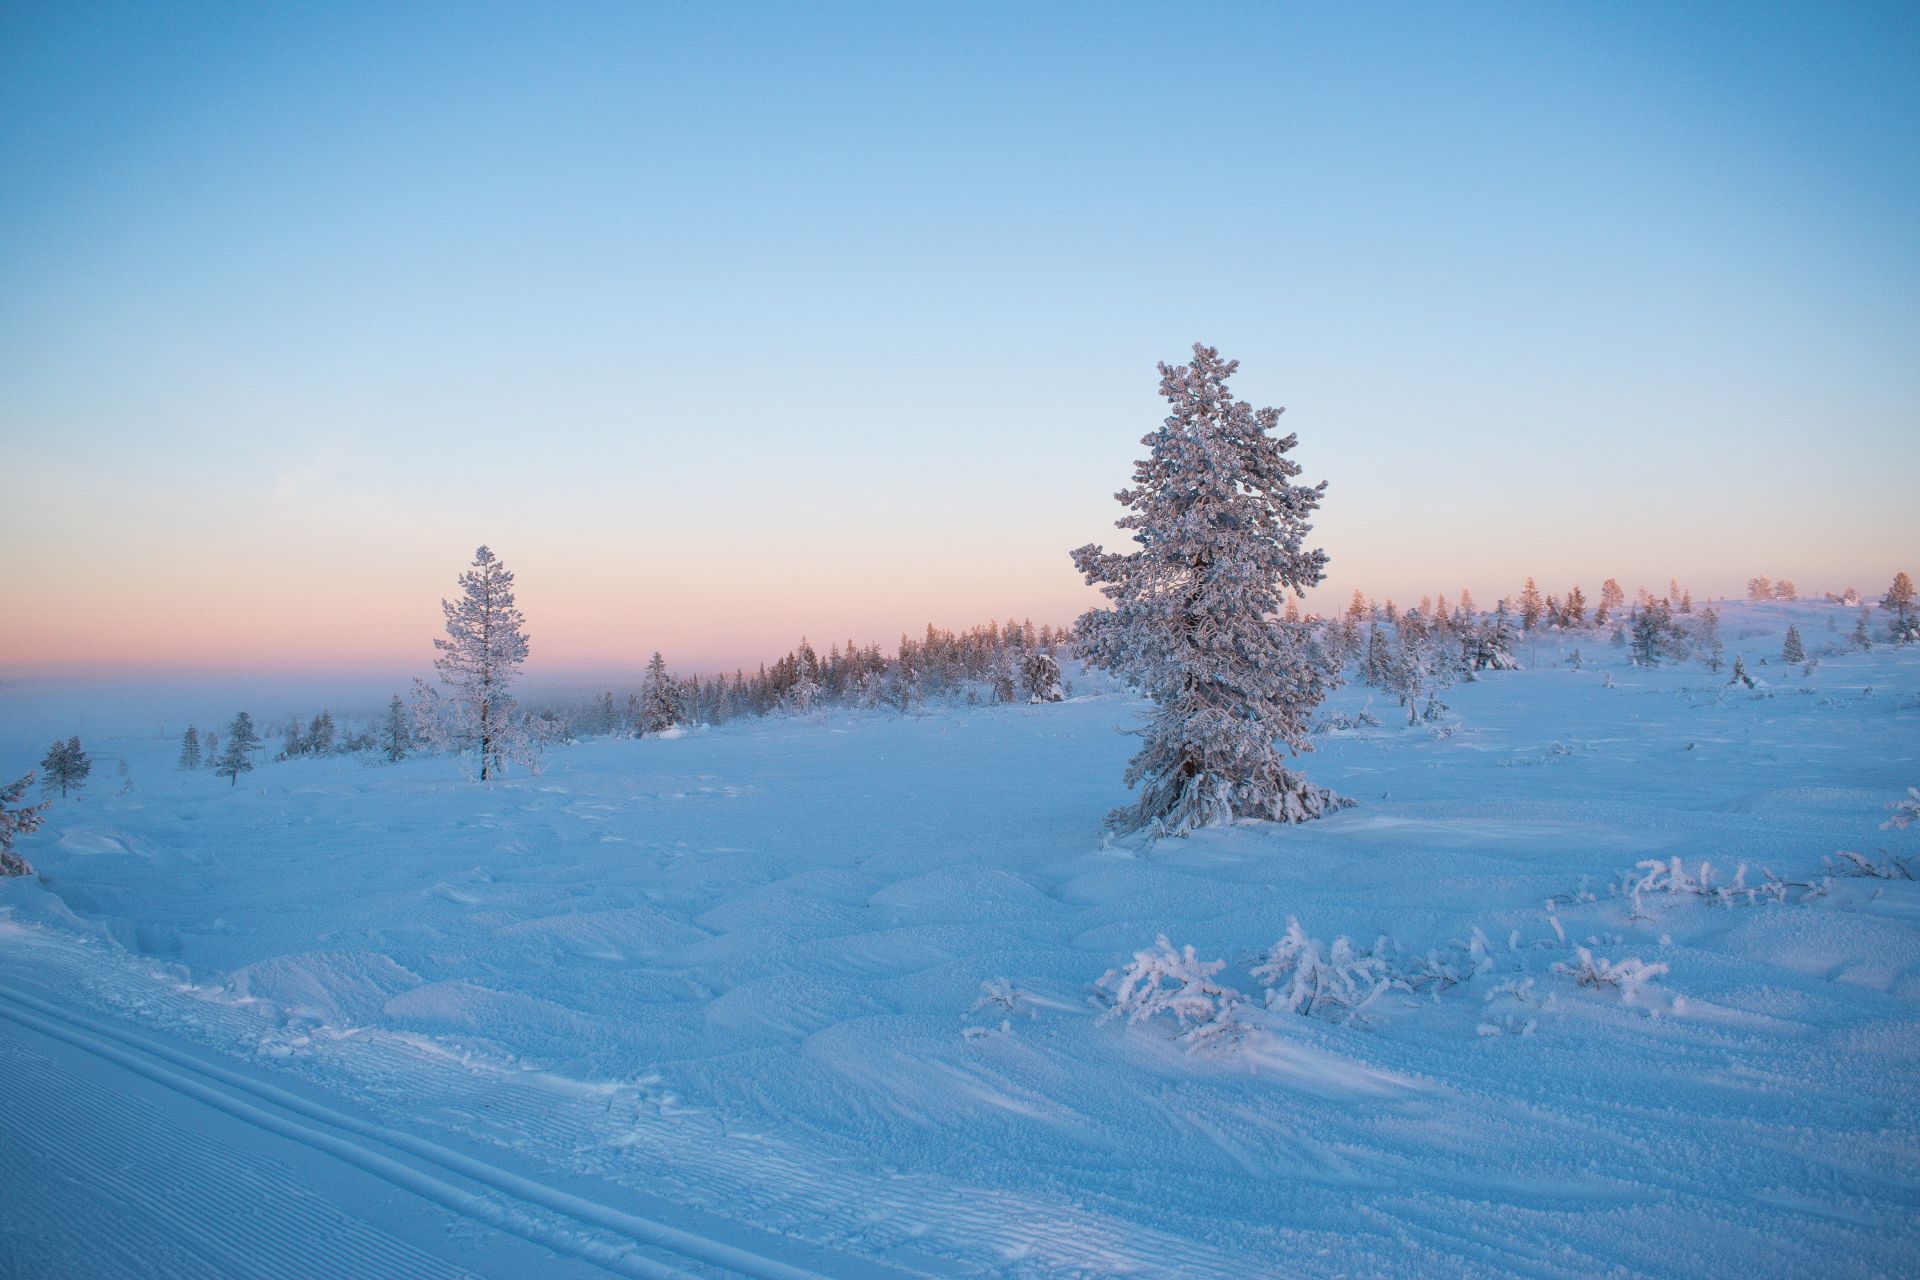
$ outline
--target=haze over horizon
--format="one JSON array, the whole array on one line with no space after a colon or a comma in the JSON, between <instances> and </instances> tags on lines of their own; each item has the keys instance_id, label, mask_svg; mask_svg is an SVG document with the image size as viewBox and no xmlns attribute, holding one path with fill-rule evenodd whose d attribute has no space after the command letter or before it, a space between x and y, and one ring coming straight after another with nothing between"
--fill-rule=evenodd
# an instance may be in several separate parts
<instances>
[{"instance_id":1,"label":"haze over horizon","mask_svg":"<svg viewBox=\"0 0 1920 1280\"><path fill-rule=\"evenodd\" d=\"M1113 497L1162 413L1154 361L1180 362L1196 339L1240 360L1239 396L1285 407L1306 482L1330 482L1314 536L1332 563L1309 607L1336 610L1353 588L1404 603L1467 586L1484 605L1521 587L1688 584L1700 597L1738 594L1752 573L1876 596L1920 544L1909 469L1920 405L1920 156L1920 11L1901 5L1762 11L1736 5L1487 7L1473 24L1410 6L1383 24L1346 11L1224 6L1175 26L1150 9L1035 12L1015 6L769 10L582 8L563 24L532 8L242 12L103 5L0 13L0 428L11 466L0 539L10 552L0 676L427 672L442 599L481 541L516 571L537 678L633 671L657 648L681 671L750 667L808 636L819 647L1017 616L1064 624L1097 600L1069 564L1069 547L1117 540Z\"/></svg>"}]
</instances>

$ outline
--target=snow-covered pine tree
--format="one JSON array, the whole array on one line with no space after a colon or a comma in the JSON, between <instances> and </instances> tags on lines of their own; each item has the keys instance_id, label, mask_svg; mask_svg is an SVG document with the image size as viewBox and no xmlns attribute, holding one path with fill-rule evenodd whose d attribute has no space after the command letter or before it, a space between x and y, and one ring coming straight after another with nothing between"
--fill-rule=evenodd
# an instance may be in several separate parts
<instances>
[{"instance_id":1,"label":"snow-covered pine tree","mask_svg":"<svg viewBox=\"0 0 1920 1280\"><path fill-rule=\"evenodd\" d=\"M1770 578L1764 575L1757 575L1749 580L1747 587L1748 599L1752 601L1764 601L1772 598L1773 592L1773 586Z\"/></svg>"},{"instance_id":2,"label":"snow-covered pine tree","mask_svg":"<svg viewBox=\"0 0 1920 1280\"><path fill-rule=\"evenodd\" d=\"M1717 613L1710 607L1700 611L1694 628L1693 645L1695 654L1710 671L1717 673L1722 664L1723 644L1719 635Z\"/></svg>"},{"instance_id":3,"label":"snow-covered pine tree","mask_svg":"<svg viewBox=\"0 0 1920 1280\"><path fill-rule=\"evenodd\" d=\"M1073 551L1075 566L1112 601L1112 608L1089 611L1077 624L1081 651L1089 662L1137 682L1157 704L1125 779L1143 789L1137 802L1109 817L1115 828L1176 834L1245 817L1295 822L1321 816L1346 802L1286 768L1277 747L1308 751L1307 719L1326 691L1328 675L1306 657L1304 629L1280 621L1280 592L1301 593L1324 578L1325 552L1303 547L1325 486L1292 485L1301 468L1287 457L1297 437L1271 435L1282 411L1233 399L1226 384L1238 364L1197 343L1192 365L1160 366L1160 391L1172 409L1160 428L1142 439L1150 454L1135 465L1133 486L1115 495L1128 510L1116 526L1129 531L1139 549L1124 555L1090 544Z\"/></svg>"},{"instance_id":4,"label":"snow-covered pine tree","mask_svg":"<svg viewBox=\"0 0 1920 1280\"><path fill-rule=\"evenodd\" d=\"M989 680L993 701L1004 704L1013 702L1018 695L1016 677L1008 647L1003 644L995 649L990 667Z\"/></svg>"},{"instance_id":5,"label":"snow-covered pine tree","mask_svg":"<svg viewBox=\"0 0 1920 1280\"><path fill-rule=\"evenodd\" d=\"M1544 613L1542 598L1533 577L1529 576L1526 580L1519 602L1522 630L1530 632L1539 626Z\"/></svg>"},{"instance_id":6,"label":"snow-covered pine tree","mask_svg":"<svg viewBox=\"0 0 1920 1280\"><path fill-rule=\"evenodd\" d=\"M1462 588L1457 606L1460 612L1470 621L1475 617L1476 613L1475 605L1470 590Z\"/></svg>"},{"instance_id":7,"label":"snow-covered pine tree","mask_svg":"<svg viewBox=\"0 0 1920 1280\"><path fill-rule=\"evenodd\" d=\"M49 794L57 787L62 798L67 797L71 791L83 788L91 769L92 762L84 750L78 737L74 736L65 741L55 741L41 763L43 774L42 788Z\"/></svg>"},{"instance_id":8,"label":"snow-covered pine tree","mask_svg":"<svg viewBox=\"0 0 1920 1280\"><path fill-rule=\"evenodd\" d=\"M1920 638L1920 628L1916 628L1914 618L1909 614L1915 598L1915 589L1908 572L1900 571L1896 575L1881 602L1881 608L1895 610L1896 617L1890 628L1890 634L1897 643L1911 643Z\"/></svg>"},{"instance_id":9,"label":"snow-covered pine tree","mask_svg":"<svg viewBox=\"0 0 1920 1280\"><path fill-rule=\"evenodd\" d=\"M196 728L190 725L182 737L181 748L177 766L180 770L194 770L200 766L202 755L201 743Z\"/></svg>"},{"instance_id":10,"label":"snow-covered pine tree","mask_svg":"<svg viewBox=\"0 0 1920 1280\"><path fill-rule=\"evenodd\" d=\"M1782 652L1782 661L1791 664L1803 663L1806 659L1803 643L1796 626L1790 625L1785 635Z\"/></svg>"},{"instance_id":11,"label":"snow-covered pine tree","mask_svg":"<svg viewBox=\"0 0 1920 1280\"><path fill-rule=\"evenodd\" d=\"M1851 641L1855 649L1862 651L1869 651L1873 647L1868 624L1869 616L1867 608L1863 606L1859 612L1855 626L1851 634Z\"/></svg>"},{"instance_id":12,"label":"snow-covered pine tree","mask_svg":"<svg viewBox=\"0 0 1920 1280\"><path fill-rule=\"evenodd\" d=\"M1055 659L1042 650L1035 649L1027 652L1022 665L1022 685L1029 703L1046 703L1063 701L1065 697L1058 665Z\"/></svg>"},{"instance_id":13,"label":"snow-covered pine tree","mask_svg":"<svg viewBox=\"0 0 1920 1280\"><path fill-rule=\"evenodd\" d=\"M1690 588L1682 590L1677 612L1684 615L1691 615L1694 611Z\"/></svg>"},{"instance_id":14,"label":"snow-covered pine tree","mask_svg":"<svg viewBox=\"0 0 1920 1280\"><path fill-rule=\"evenodd\" d=\"M416 681L416 720L420 731L436 745L461 753L477 752L479 781L496 777L509 762L532 763L534 743L517 716L510 687L529 651L523 615L514 604L513 575L485 544L477 548L472 565L457 581L462 593L457 601L442 600L447 638L435 638L437 674L451 692L444 696L423 681Z\"/></svg>"},{"instance_id":15,"label":"snow-covered pine tree","mask_svg":"<svg viewBox=\"0 0 1920 1280\"><path fill-rule=\"evenodd\" d=\"M783 702L795 715L809 715L822 695L817 658L804 636L795 657L793 679L784 696Z\"/></svg>"},{"instance_id":16,"label":"snow-covered pine tree","mask_svg":"<svg viewBox=\"0 0 1920 1280\"><path fill-rule=\"evenodd\" d=\"M25 806L19 803L33 782L34 774L30 771L15 782L0 787L0 876L33 875L32 866L12 849L15 836L33 833L41 827L48 802Z\"/></svg>"},{"instance_id":17,"label":"snow-covered pine tree","mask_svg":"<svg viewBox=\"0 0 1920 1280\"><path fill-rule=\"evenodd\" d=\"M1773 595L1775 599L1791 601L1797 599L1797 590L1795 585L1791 580L1783 579L1774 584Z\"/></svg>"},{"instance_id":18,"label":"snow-covered pine tree","mask_svg":"<svg viewBox=\"0 0 1920 1280\"><path fill-rule=\"evenodd\" d=\"M389 763L397 763L405 758L411 752L414 742L414 733L408 713L401 697L397 693L391 699L386 720L380 732L380 746Z\"/></svg>"},{"instance_id":19,"label":"snow-covered pine tree","mask_svg":"<svg viewBox=\"0 0 1920 1280\"><path fill-rule=\"evenodd\" d=\"M1469 673L1481 670L1518 670L1521 666L1512 651L1516 641L1503 599L1493 616L1472 630L1463 640L1463 663Z\"/></svg>"},{"instance_id":20,"label":"snow-covered pine tree","mask_svg":"<svg viewBox=\"0 0 1920 1280\"><path fill-rule=\"evenodd\" d=\"M335 745L336 727L330 713L324 710L311 721L307 734L307 749L313 754L323 756L331 754Z\"/></svg>"},{"instance_id":21,"label":"snow-covered pine tree","mask_svg":"<svg viewBox=\"0 0 1920 1280\"><path fill-rule=\"evenodd\" d=\"M1735 659L1728 684L1741 684L1748 688L1755 688L1755 682L1745 669L1743 656L1737 654Z\"/></svg>"},{"instance_id":22,"label":"snow-covered pine tree","mask_svg":"<svg viewBox=\"0 0 1920 1280\"><path fill-rule=\"evenodd\" d=\"M1569 626L1580 626L1585 623L1586 601L1580 587L1576 583L1569 592L1564 610L1565 617Z\"/></svg>"},{"instance_id":23,"label":"snow-covered pine tree","mask_svg":"<svg viewBox=\"0 0 1920 1280\"><path fill-rule=\"evenodd\" d=\"M240 711L226 732L225 747L216 761L216 771L219 776L228 776L236 787L239 775L252 769L253 765L250 753L261 744L251 716L246 711Z\"/></svg>"},{"instance_id":24,"label":"snow-covered pine tree","mask_svg":"<svg viewBox=\"0 0 1920 1280\"><path fill-rule=\"evenodd\" d=\"M1658 666L1665 652L1672 626L1670 610L1664 600L1651 600L1639 610L1633 621L1631 646L1632 658L1636 665L1647 667Z\"/></svg>"},{"instance_id":25,"label":"snow-covered pine tree","mask_svg":"<svg viewBox=\"0 0 1920 1280\"><path fill-rule=\"evenodd\" d=\"M1391 649L1380 624L1372 623L1369 627L1367 642L1361 668L1363 682L1377 688L1389 689L1393 682L1393 663Z\"/></svg>"},{"instance_id":26,"label":"snow-covered pine tree","mask_svg":"<svg viewBox=\"0 0 1920 1280\"><path fill-rule=\"evenodd\" d=\"M1410 612L1402 617L1397 628L1397 644L1392 660L1391 689L1409 711L1409 727L1417 722L1419 711L1418 701L1421 694L1428 690L1433 668L1429 636L1418 612Z\"/></svg>"},{"instance_id":27,"label":"snow-covered pine tree","mask_svg":"<svg viewBox=\"0 0 1920 1280\"><path fill-rule=\"evenodd\" d=\"M1595 612L1594 620L1596 626L1604 626L1609 619L1625 603L1625 593L1615 578L1608 578L1603 583L1598 607Z\"/></svg>"},{"instance_id":28,"label":"snow-covered pine tree","mask_svg":"<svg viewBox=\"0 0 1920 1280\"><path fill-rule=\"evenodd\" d=\"M660 733L681 723L683 716L677 681L668 673L662 654L657 650L649 660L641 689L638 719L635 728L638 736Z\"/></svg>"}]
</instances>

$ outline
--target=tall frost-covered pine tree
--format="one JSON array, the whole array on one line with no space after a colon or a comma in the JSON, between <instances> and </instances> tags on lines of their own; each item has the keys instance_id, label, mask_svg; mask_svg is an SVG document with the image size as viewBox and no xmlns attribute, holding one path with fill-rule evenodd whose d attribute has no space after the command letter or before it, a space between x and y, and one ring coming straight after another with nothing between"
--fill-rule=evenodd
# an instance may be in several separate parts
<instances>
[{"instance_id":1,"label":"tall frost-covered pine tree","mask_svg":"<svg viewBox=\"0 0 1920 1280\"><path fill-rule=\"evenodd\" d=\"M1127 784L1142 788L1137 801L1108 818L1115 828L1174 835L1244 817L1293 822L1321 816L1346 802L1285 767L1279 750L1308 751L1307 719L1328 688L1329 674L1309 658L1306 628L1279 618L1284 591L1300 594L1323 578L1326 554L1303 546L1325 486L1292 485L1301 468L1286 457L1297 437L1273 435L1281 411L1232 399L1226 384L1238 364L1197 343L1192 365L1160 366L1160 393L1172 407L1161 428L1142 439L1151 452L1135 466L1133 486L1115 495L1128 510L1116 527L1130 531L1138 549L1121 555L1090 544L1071 553L1077 568L1113 602L1079 620L1079 648L1088 661L1137 682L1158 705L1140 732L1145 741L1126 772Z\"/></svg>"},{"instance_id":2,"label":"tall frost-covered pine tree","mask_svg":"<svg viewBox=\"0 0 1920 1280\"><path fill-rule=\"evenodd\" d=\"M434 668L450 692L444 695L424 682L416 682L418 728L435 746L478 755L478 779L485 781L497 776L508 762L532 763L533 742L517 715L510 687L529 651L522 613L514 606L513 575L485 544L478 548L471 566L458 580L462 592L456 601L442 600L447 637L433 640L440 653Z\"/></svg>"}]
</instances>

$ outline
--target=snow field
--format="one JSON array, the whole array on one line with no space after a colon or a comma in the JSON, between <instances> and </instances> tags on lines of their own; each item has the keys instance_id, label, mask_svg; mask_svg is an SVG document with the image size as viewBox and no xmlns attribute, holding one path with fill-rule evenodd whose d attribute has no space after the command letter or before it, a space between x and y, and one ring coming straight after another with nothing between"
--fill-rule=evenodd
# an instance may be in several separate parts
<instances>
[{"instance_id":1,"label":"snow field","mask_svg":"<svg viewBox=\"0 0 1920 1280\"><path fill-rule=\"evenodd\" d=\"M1303 769L1358 805L1297 829L1247 825L1154 844L1103 839L1140 705L1119 693L1059 704L749 721L665 741L597 741L549 752L544 775L470 786L442 759L372 769L350 759L263 764L238 784L170 770L178 737L124 740L136 787L59 806L22 848L45 878L0 885L0 1062L59 1052L30 1021L58 1009L97 1042L110 1027L306 1099L387 1139L461 1155L572 1201L507 1196L618 1252L647 1222L820 1274L1053 1275L1898 1275L1920 1266L1912 1209L1920 1183L1920 884L1834 874L1835 850L1910 855L1920 836L1878 825L1920 775L1920 653L1889 647L1824 657L1810 677L1776 657L1790 621L1814 654L1845 639L1853 611L1808 602L1723 607L1722 637L1765 687L1734 690L1695 664L1639 670L1595 633L1520 642L1524 668L1449 689L1443 725L1406 728L1375 690L1343 687L1322 710L1351 715L1371 697L1384 726L1323 732ZM1098 979L1165 934L1239 997L1248 1034L1221 1052L1190 1052L1172 1016L1103 1020ZM1355 1013L1337 1003L1302 1017L1252 976L1293 920L1327 959L1340 935L1396 979ZM1637 884L1677 856L1687 876L1763 884L1763 868L1806 888L1737 903ZM483 1219L560 1268L602 1259ZM1625 986L1577 979L1634 961L1666 969ZM417 1232L403 1241L429 1262L472 1265ZM726 1267L656 1249L659 1265Z\"/></svg>"}]
</instances>

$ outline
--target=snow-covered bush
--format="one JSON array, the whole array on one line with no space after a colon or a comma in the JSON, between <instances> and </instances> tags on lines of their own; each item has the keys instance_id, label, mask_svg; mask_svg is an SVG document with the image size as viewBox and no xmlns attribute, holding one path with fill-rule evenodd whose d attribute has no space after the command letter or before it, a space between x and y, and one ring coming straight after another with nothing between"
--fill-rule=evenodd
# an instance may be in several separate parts
<instances>
[{"instance_id":1,"label":"snow-covered bush","mask_svg":"<svg viewBox=\"0 0 1920 1280\"><path fill-rule=\"evenodd\" d=\"M1228 1049L1244 1040L1247 1030L1243 1017L1243 999L1240 993L1217 983L1214 977L1226 966L1224 961L1199 961L1192 945L1176 950L1164 934L1159 936L1154 947L1138 951L1126 967L1106 972L1095 985L1109 994L1110 1003L1101 1021L1123 1018L1130 1027L1162 1015L1170 1015L1181 1029L1177 1037L1192 1052L1212 1052Z\"/></svg>"},{"instance_id":2,"label":"snow-covered bush","mask_svg":"<svg viewBox=\"0 0 1920 1280\"><path fill-rule=\"evenodd\" d=\"M1648 963L1636 957L1614 961L1604 958L1596 958L1587 947L1576 947L1576 962L1557 962L1552 966L1555 972L1571 977L1577 986L1597 989L1605 987L1618 990L1624 1003L1635 1003L1644 986L1669 972L1665 963Z\"/></svg>"},{"instance_id":3,"label":"snow-covered bush","mask_svg":"<svg viewBox=\"0 0 1920 1280\"><path fill-rule=\"evenodd\" d=\"M1021 670L1022 684L1029 703L1043 703L1064 701L1065 696L1059 666L1055 659L1043 651L1036 650L1028 653L1023 661Z\"/></svg>"},{"instance_id":4,"label":"snow-covered bush","mask_svg":"<svg viewBox=\"0 0 1920 1280\"><path fill-rule=\"evenodd\" d=\"M1252 975L1266 991L1265 1004L1271 1009L1297 1014L1349 1018L1364 1009L1395 984L1379 946L1372 950L1356 948L1346 936L1338 936L1329 947L1306 935L1296 919L1289 919L1286 934L1269 948L1263 961L1252 969Z\"/></svg>"}]
</instances>

